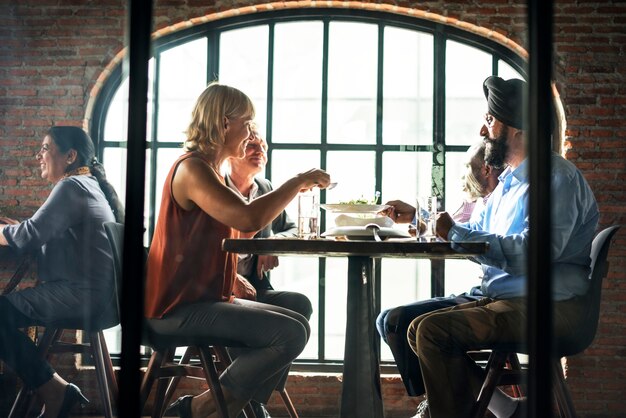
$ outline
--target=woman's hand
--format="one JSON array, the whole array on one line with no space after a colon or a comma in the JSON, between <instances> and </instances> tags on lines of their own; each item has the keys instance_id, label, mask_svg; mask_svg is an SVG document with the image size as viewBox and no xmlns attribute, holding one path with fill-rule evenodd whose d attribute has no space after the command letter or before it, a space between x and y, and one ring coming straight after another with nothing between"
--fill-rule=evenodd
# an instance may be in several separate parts
<instances>
[{"instance_id":1,"label":"woman's hand","mask_svg":"<svg viewBox=\"0 0 626 418\"><path fill-rule=\"evenodd\" d=\"M302 182L300 192L310 191L314 187L318 187L321 189L327 188L330 183L330 175L323 170L319 169L311 169L303 173L298 174L296 177L298 179Z\"/></svg>"},{"instance_id":2,"label":"woman's hand","mask_svg":"<svg viewBox=\"0 0 626 418\"><path fill-rule=\"evenodd\" d=\"M380 212L382 214L391 218L394 222L399 223L411 223L415 217L416 209L409 204L399 200L393 200L386 203L390 207Z\"/></svg>"},{"instance_id":3,"label":"woman's hand","mask_svg":"<svg viewBox=\"0 0 626 418\"><path fill-rule=\"evenodd\" d=\"M9 244L5 237L3 233L4 225L10 225L17 224L20 222L13 219L6 217L0 216L0 246L8 246Z\"/></svg>"}]
</instances>

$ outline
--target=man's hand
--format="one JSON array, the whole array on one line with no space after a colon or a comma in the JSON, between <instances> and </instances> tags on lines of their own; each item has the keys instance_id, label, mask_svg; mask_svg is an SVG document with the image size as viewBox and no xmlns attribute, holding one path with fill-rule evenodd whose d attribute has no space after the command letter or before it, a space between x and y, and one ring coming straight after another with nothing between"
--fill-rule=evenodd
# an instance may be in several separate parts
<instances>
[{"instance_id":1,"label":"man's hand","mask_svg":"<svg viewBox=\"0 0 626 418\"><path fill-rule=\"evenodd\" d=\"M264 272L268 272L279 265L279 260L277 256L269 255L259 255L257 263L257 277L262 280L264 277Z\"/></svg>"},{"instance_id":2,"label":"man's hand","mask_svg":"<svg viewBox=\"0 0 626 418\"><path fill-rule=\"evenodd\" d=\"M233 289L233 294L238 298L250 300L256 301L256 289L251 285L249 281L242 276L237 274Z\"/></svg>"},{"instance_id":3,"label":"man's hand","mask_svg":"<svg viewBox=\"0 0 626 418\"><path fill-rule=\"evenodd\" d=\"M443 239L447 241L449 232L451 228L455 223L451 217L448 212L439 212L436 217L436 235Z\"/></svg>"},{"instance_id":4,"label":"man's hand","mask_svg":"<svg viewBox=\"0 0 626 418\"><path fill-rule=\"evenodd\" d=\"M399 200L393 200L386 203L386 205L392 206L380 212L383 215L387 216L397 223L411 223L415 217L416 209L409 204Z\"/></svg>"}]
</instances>

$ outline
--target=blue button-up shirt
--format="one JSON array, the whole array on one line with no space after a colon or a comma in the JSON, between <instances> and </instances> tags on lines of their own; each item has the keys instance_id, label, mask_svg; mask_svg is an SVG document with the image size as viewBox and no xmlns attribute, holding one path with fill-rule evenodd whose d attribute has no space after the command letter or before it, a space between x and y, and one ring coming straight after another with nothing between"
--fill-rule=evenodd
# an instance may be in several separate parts
<instances>
[{"instance_id":1,"label":"blue button-up shirt","mask_svg":"<svg viewBox=\"0 0 626 418\"><path fill-rule=\"evenodd\" d=\"M529 226L528 213L528 184L527 159L515 169L507 169L499 177L500 182L492 194L485 208L479 216L467 223L457 223L449 230L448 239L452 241L487 241L490 247L485 254L474 259L482 264L483 275L481 286L484 295L496 299L503 299L524 296L526 292L526 255ZM597 226L599 215L595 198L588 184L578 169L570 162L553 153L551 194L552 204L552 287L554 300L566 300L586 292L589 282L591 243Z\"/></svg>"}]
</instances>

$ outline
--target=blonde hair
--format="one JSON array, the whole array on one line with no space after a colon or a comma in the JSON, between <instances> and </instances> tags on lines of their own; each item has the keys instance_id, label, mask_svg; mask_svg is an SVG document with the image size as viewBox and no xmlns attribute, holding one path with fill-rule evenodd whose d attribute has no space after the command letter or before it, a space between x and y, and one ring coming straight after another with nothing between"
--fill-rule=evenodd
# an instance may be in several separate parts
<instances>
[{"instance_id":1,"label":"blonde hair","mask_svg":"<svg viewBox=\"0 0 626 418\"><path fill-rule=\"evenodd\" d=\"M198 98L192 112L192 119L186 131L187 138L184 144L185 151L198 151L204 154L213 155L224 146L225 134L224 118L238 118L245 117L254 118L255 113L254 106L249 97L239 90L226 85L221 85L216 81L209 84Z\"/></svg>"},{"instance_id":2,"label":"blonde hair","mask_svg":"<svg viewBox=\"0 0 626 418\"><path fill-rule=\"evenodd\" d=\"M486 190L486 179L477 177L477 172L480 177L480 170L485 164L484 160L485 150L485 144L483 140L480 140L471 145L467 152L469 157L469 161L467 165L467 169L463 177L463 189L468 195L472 201L485 196Z\"/></svg>"}]
</instances>

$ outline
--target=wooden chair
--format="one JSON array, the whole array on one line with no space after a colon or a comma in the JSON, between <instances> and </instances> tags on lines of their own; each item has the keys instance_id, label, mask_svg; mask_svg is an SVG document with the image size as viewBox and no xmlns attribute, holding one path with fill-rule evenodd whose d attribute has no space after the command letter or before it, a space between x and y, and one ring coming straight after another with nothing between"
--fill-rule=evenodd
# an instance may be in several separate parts
<instances>
[{"instance_id":1,"label":"wooden chair","mask_svg":"<svg viewBox=\"0 0 626 418\"><path fill-rule=\"evenodd\" d=\"M219 372L226 368L230 362L230 357L224 347L243 347L240 343L217 338L210 340L203 338L174 336L154 333L147 330L143 338L143 344L150 347L153 351L141 385L140 394L140 403L142 411L153 386L157 381L155 399L151 417L162 417L168 400L172 397L174 391L181 377L186 377L206 380L209 387L214 394L219 413L222 418L229 418L219 379ZM116 281L120 284L122 260L123 230L123 225L115 223L106 223L105 226L113 249L115 265ZM175 352L178 347L188 347L184 356L178 362L174 361ZM244 412L247 418L255 418L255 414L248 405ZM191 357L196 354L199 358L199 363L191 363ZM291 410L296 411L287 395ZM296 413L293 417L298 418Z\"/></svg>"},{"instance_id":2,"label":"wooden chair","mask_svg":"<svg viewBox=\"0 0 626 418\"><path fill-rule=\"evenodd\" d=\"M581 353L592 343L596 333L599 315L602 283L608 272L608 263L607 259L612 237L621 226L611 226L598 233L592 242L590 285L584 301L587 310L585 319L575 333L555 340L555 355L551 362L551 370L554 392L558 409L561 416L571 418L576 416L573 402L565 381L560 361L561 358ZM506 361L517 353L525 353L525 347L521 346L494 347L486 367L487 374L472 414L473 418L483 418L492 395L498 385L511 383L513 379L517 384L523 379L523 373L519 370L506 369Z\"/></svg>"},{"instance_id":3,"label":"wooden chair","mask_svg":"<svg viewBox=\"0 0 626 418\"><path fill-rule=\"evenodd\" d=\"M218 373L220 373L229 366L232 361L228 352L223 346L212 346L214 360ZM298 418L297 412L286 389L284 388L280 390L276 389L279 394L284 405L288 412L290 418ZM191 362L194 357L199 355L197 347L187 347L184 354L181 358L178 365L191 364ZM164 398L165 400L165 404L168 404L172 397L180 380L180 376L173 377L167 388Z\"/></svg>"},{"instance_id":4,"label":"wooden chair","mask_svg":"<svg viewBox=\"0 0 626 418\"><path fill-rule=\"evenodd\" d=\"M43 358L50 359L50 355L69 354L78 354L89 355L93 358L104 415L107 418L113 418L112 399L117 399L118 389L117 383L109 353L104 336L103 331L119 324L118 303L116 290L107 309L99 315L90 318L86 321L76 319L57 321L56 323L48 324L38 345L39 355ZM19 418L27 416L34 403L34 392L22 387L14 402L8 418ZM65 332L74 333L80 330L86 335L86 342L70 342L62 341L61 337Z\"/></svg>"}]
</instances>

